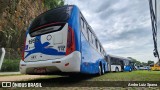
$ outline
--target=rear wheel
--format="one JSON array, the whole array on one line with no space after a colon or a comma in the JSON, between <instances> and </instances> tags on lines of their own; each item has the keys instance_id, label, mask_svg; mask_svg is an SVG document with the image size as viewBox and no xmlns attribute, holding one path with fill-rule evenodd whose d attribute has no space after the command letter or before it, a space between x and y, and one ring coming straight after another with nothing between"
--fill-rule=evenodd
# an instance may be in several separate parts
<instances>
[{"instance_id":1,"label":"rear wheel","mask_svg":"<svg viewBox=\"0 0 160 90\"><path fill-rule=\"evenodd\" d=\"M105 69L104 68L106 67L101 67L102 69L101 73L102 71L102 76L105 72Z\"/></svg>"},{"instance_id":2,"label":"rear wheel","mask_svg":"<svg viewBox=\"0 0 160 90\"><path fill-rule=\"evenodd\" d=\"M102 72L101 67L99 64L99 71L98 75L100 76L102 74L101 70Z\"/></svg>"},{"instance_id":3,"label":"rear wheel","mask_svg":"<svg viewBox=\"0 0 160 90\"><path fill-rule=\"evenodd\" d=\"M129 72L131 72L133 70L130 68Z\"/></svg>"},{"instance_id":4,"label":"rear wheel","mask_svg":"<svg viewBox=\"0 0 160 90\"><path fill-rule=\"evenodd\" d=\"M119 72L119 68L117 66L115 69L116 72Z\"/></svg>"}]
</instances>

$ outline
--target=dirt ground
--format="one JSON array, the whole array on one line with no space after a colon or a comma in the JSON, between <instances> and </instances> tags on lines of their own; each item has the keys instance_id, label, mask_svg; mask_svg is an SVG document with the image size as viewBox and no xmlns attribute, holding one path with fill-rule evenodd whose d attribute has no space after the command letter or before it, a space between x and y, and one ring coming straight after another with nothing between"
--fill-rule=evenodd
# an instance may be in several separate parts
<instances>
[{"instance_id":1,"label":"dirt ground","mask_svg":"<svg viewBox=\"0 0 160 90\"><path fill-rule=\"evenodd\" d=\"M0 76L0 81L22 81L36 79L46 77L45 75L20 75L14 76L16 75L12 76Z\"/></svg>"}]
</instances>

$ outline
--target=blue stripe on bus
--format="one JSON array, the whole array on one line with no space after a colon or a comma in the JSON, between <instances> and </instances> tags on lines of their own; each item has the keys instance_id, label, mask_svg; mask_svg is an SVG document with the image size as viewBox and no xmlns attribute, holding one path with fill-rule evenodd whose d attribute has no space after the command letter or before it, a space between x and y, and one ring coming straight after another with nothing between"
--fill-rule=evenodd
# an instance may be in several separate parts
<instances>
[{"instance_id":1,"label":"blue stripe on bus","mask_svg":"<svg viewBox=\"0 0 160 90\"><path fill-rule=\"evenodd\" d=\"M69 26L72 27L73 31L74 30L75 41L76 51L80 51L80 30L81 32L80 28L80 24L79 17L80 17L79 12L80 14L79 9L75 6L73 6L72 12L68 21Z\"/></svg>"},{"instance_id":2,"label":"blue stripe on bus","mask_svg":"<svg viewBox=\"0 0 160 90\"><path fill-rule=\"evenodd\" d=\"M48 55L65 55L65 52L58 52L58 50L51 48L44 48L48 46L49 46L50 43L48 42L41 43L41 36L36 36L36 40L37 40L39 41L35 41L34 45L36 47L34 49L27 51L24 52L28 52L26 56L24 57L26 58L30 55L34 53L40 53Z\"/></svg>"}]
</instances>

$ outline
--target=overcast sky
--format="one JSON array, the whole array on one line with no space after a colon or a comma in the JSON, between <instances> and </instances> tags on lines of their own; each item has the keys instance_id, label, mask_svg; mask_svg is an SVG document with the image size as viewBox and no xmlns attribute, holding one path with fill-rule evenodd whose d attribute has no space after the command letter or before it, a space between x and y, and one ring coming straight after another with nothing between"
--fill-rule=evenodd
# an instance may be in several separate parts
<instances>
[{"instance_id":1,"label":"overcast sky","mask_svg":"<svg viewBox=\"0 0 160 90\"><path fill-rule=\"evenodd\" d=\"M73 4L78 6L86 19L98 37L106 51L109 54L126 57L132 57L142 62L146 62L149 60L154 60L156 63L157 59L153 57L153 44L151 26L150 16L149 5L148 0L98 0L65 0L65 4Z\"/></svg>"}]
</instances>

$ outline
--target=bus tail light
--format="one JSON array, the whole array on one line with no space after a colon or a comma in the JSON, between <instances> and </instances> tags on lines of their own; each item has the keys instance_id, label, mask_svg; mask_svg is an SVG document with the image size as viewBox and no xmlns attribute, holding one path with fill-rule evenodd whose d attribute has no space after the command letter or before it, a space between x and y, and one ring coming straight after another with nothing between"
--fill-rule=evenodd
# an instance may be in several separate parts
<instances>
[{"instance_id":1,"label":"bus tail light","mask_svg":"<svg viewBox=\"0 0 160 90\"><path fill-rule=\"evenodd\" d=\"M73 30L69 25L68 29L67 42L66 55L68 55L74 51L75 51L75 44L74 31Z\"/></svg>"},{"instance_id":2,"label":"bus tail light","mask_svg":"<svg viewBox=\"0 0 160 90\"><path fill-rule=\"evenodd\" d=\"M22 47L22 59L24 62L24 56L26 43L26 39L25 37L24 44Z\"/></svg>"}]
</instances>

